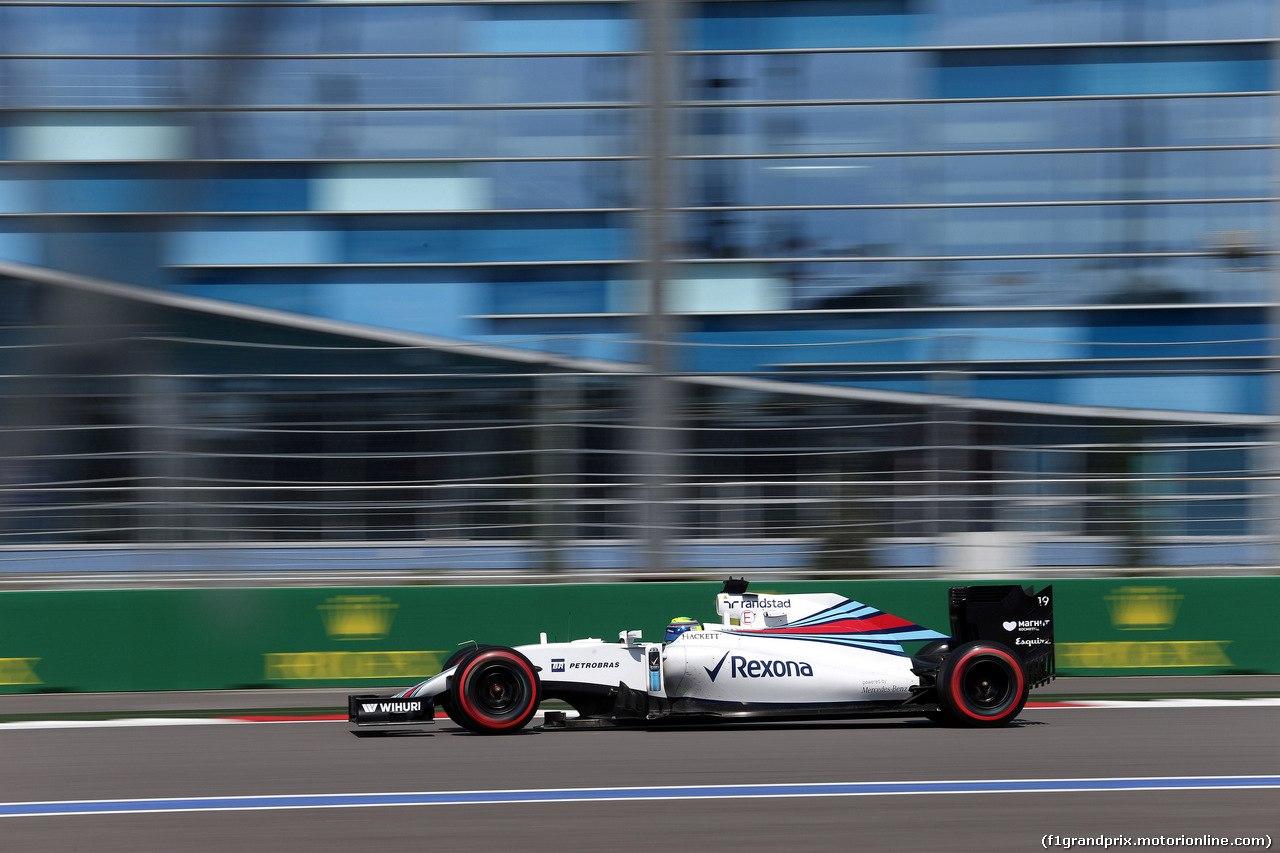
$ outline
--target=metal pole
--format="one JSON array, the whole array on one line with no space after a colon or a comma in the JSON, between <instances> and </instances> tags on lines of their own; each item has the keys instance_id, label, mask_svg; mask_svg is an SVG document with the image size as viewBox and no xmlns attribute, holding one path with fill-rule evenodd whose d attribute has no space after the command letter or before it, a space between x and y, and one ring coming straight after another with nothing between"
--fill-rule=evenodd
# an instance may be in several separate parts
<instances>
[{"instance_id":1,"label":"metal pole","mask_svg":"<svg viewBox=\"0 0 1280 853\"><path fill-rule=\"evenodd\" d=\"M1280 254L1264 255L1264 266L1269 268L1269 284L1267 322L1270 355L1267 388L1269 398L1266 412L1271 416L1263 470L1265 497L1260 521L1266 561L1272 572L1280 568ZM1272 91L1280 91L1280 11L1273 6L1271 11L1272 45ZM1263 245L1273 251L1280 250L1280 200L1271 203L1270 237ZM1280 148L1272 155L1271 198L1280 199ZM1274 141L1280 141L1280 94L1271 97L1273 111L1272 122Z\"/></svg>"},{"instance_id":2,"label":"metal pole","mask_svg":"<svg viewBox=\"0 0 1280 853\"><path fill-rule=\"evenodd\" d=\"M642 222L648 305L642 321L643 352L649 371L640 381L638 422L641 427L638 481L642 487L640 520L645 554L640 564L651 573L669 569L668 538L671 522L670 490L674 472L673 383L667 381L673 362L668 344L671 334L665 289L670 270L666 251L670 240L670 141L669 74L672 13L677 0L646 0L646 43L647 73L643 217Z\"/></svg>"}]
</instances>

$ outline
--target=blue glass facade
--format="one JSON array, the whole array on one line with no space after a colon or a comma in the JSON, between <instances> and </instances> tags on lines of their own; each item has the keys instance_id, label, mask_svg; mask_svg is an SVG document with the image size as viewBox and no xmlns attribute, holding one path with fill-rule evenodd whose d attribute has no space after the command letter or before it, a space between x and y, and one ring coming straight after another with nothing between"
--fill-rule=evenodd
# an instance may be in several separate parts
<instances>
[{"instance_id":1,"label":"blue glass facade","mask_svg":"<svg viewBox=\"0 0 1280 853\"><path fill-rule=\"evenodd\" d=\"M1022 0L718 0L671 2L670 89L655 99L646 82L653 55L646 0L606 2L47 2L0 5L0 258L177 293L412 334L636 362L650 300L648 220L669 217L666 294L676 371L779 381L797 389L920 406L969 400L974 411L1053 408L1064 419L1106 408L1245 421L1276 411L1266 381L1276 284L1280 13L1272 0ZM649 131L656 113L669 118L667 198L649 198L655 167ZM1218 526L1241 532L1251 511L1218 512L1239 496L1216 493ZM1168 463L1183 472L1211 456ZM1221 470L1257 468L1252 456Z\"/></svg>"},{"instance_id":2,"label":"blue glass facade","mask_svg":"<svg viewBox=\"0 0 1280 853\"><path fill-rule=\"evenodd\" d=\"M360 280L420 304L399 267L423 268L422 292L441 292L436 276L485 293L470 299L485 323L444 316L410 323L415 332L503 336L516 315L628 314L644 303L636 264L645 260L637 215L646 181L643 3L112 4L7 6L0 11L0 214L5 215L4 257L63 269L70 258L92 258L119 220L142 217L150 266L94 258L93 272L172 290L268 304L332 304L333 269L361 267ZM732 277L760 283L751 299L685 299L700 312L880 307L958 309L1127 304L1230 304L1268 301L1271 283L1262 266L1223 261L1224 247L1258 253L1273 245L1274 11L1268 2L1011 2L984 9L937 0L676 3L673 162L674 257L696 263L681 275L687 289ZM281 270L290 280L283 295L270 293Z\"/></svg>"}]
</instances>

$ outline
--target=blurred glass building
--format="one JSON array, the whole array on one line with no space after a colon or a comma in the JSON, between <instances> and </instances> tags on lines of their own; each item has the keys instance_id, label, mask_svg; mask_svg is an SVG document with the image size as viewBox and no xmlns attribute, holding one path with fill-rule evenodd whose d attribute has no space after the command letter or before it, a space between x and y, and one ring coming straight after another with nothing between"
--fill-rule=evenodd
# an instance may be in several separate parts
<instances>
[{"instance_id":1,"label":"blurred glass building","mask_svg":"<svg viewBox=\"0 0 1280 853\"><path fill-rule=\"evenodd\" d=\"M365 2L24 0L0 4L0 424L0 567L12 573L59 569L386 568L460 573L721 572L1057 571L1276 566L1276 311L1280 285L1280 12L1273 0L693 0Z\"/></svg>"}]
</instances>

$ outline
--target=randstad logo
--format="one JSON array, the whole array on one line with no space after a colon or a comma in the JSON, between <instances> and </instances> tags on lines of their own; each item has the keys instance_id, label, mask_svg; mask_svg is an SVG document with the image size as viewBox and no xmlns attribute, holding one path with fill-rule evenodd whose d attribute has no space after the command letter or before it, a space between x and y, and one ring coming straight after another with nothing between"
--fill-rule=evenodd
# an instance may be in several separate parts
<instances>
[{"instance_id":1,"label":"randstad logo","mask_svg":"<svg viewBox=\"0 0 1280 853\"><path fill-rule=\"evenodd\" d=\"M319 606L327 634L333 640L378 640L388 636L398 605L384 596L368 595L364 596L337 596L326 600L325 604Z\"/></svg>"},{"instance_id":2,"label":"randstad logo","mask_svg":"<svg viewBox=\"0 0 1280 853\"><path fill-rule=\"evenodd\" d=\"M727 606L729 610L738 609L767 609L774 610L789 609L791 605L791 599L746 598L739 600L727 600Z\"/></svg>"},{"instance_id":3,"label":"randstad logo","mask_svg":"<svg viewBox=\"0 0 1280 853\"><path fill-rule=\"evenodd\" d=\"M1168 630L1174 626L1183 596L1172 587L1158 586L1147 587L1130 586L1113 590L1111 595L1105 597L1114 627L1119 630Z\"/></svg>"}]
</instances>

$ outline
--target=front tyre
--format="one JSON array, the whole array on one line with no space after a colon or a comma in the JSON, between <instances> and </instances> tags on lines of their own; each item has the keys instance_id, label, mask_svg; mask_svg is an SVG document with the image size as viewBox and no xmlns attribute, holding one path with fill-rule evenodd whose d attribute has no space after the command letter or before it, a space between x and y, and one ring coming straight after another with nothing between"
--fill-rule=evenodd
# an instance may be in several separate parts
<instances>
[{"instance_id":1,"label":"front tyre","mask_svg":"<svg viewBox=\"0 0 1280 853\"><path fill-rule=\"evenodd\" d=\"M957 647L947 655L938 672L937 687L940 709L951 724L972 727L996 727L1005 725L1018 716L1027 701L1029 687L1024 668L1019 658L1005 646L996 643L973 641Z\"/></svg>"},{"instance_id":2,"label":"front tyre","mask_svg":"<svg viewBox=\"0 0 1280 853\"><path fill-rule=\"evenodd\" d=\"M494 647L479 650L459 663L451 681L449 715L456 723L478 734L509 734L520 730L533 718L540 701L540 682L535 669L526 657L513 649Z\"/></svg>"},{"instance_id":3,"label":"front tyre","mask_svg":"<svg viewBox=\"0 0 1280 853\"><path fill-rule=\"evenodd\" d=\"M497 647L490 645L476 643L468 645L453 652L446 660L441 668L442 672L461 664L466 660L475 656L486 650ZM451 721L463 728L469 728L467 721L459 717L451 700L451 692L447 691L439 695L436 701L438 706L444 711Z\"/></svg>"}]
</instances>

